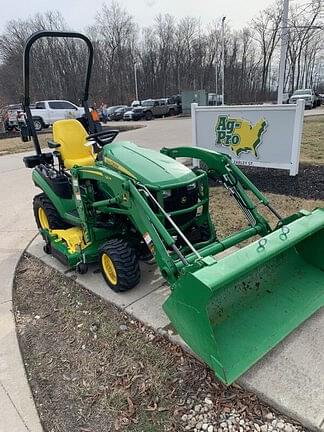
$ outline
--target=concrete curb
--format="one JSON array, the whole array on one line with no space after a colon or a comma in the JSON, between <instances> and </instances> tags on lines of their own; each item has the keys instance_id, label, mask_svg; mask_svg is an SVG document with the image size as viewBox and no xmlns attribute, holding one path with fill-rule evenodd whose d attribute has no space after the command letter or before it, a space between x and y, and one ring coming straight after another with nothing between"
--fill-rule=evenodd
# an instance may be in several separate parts
<instances>
[{"instance_id":1,"label":"concrete curb","mask_svg":"<svg viewBox=\"0 0 324 432\"><path fill-rule=\"evenodd\" d=\"M6 289L11 298L0 303L0 391L1 420L0 425L0 432L41 432L43 431L32 396L25 369L16 331L15 317L13 311L13 294L16 271L18 265L24 252L34 240L37 234L28 243L25 249L18 251L10 256L10 266L6 265L8 275L5 279Z\"/></svg>"}]
</instances>

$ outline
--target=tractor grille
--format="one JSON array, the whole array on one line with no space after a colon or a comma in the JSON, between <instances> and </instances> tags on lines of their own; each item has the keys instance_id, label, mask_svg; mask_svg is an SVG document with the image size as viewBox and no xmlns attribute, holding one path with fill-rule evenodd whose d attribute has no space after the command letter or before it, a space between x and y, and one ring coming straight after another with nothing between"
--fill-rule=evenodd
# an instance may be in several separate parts
<instances>
[{"instance_id":1,"label":"tractor grille","mask_svg":"<svg viewBox=\"0 0 324 432\"><path fill-rule=\"evenodd\" d=\"M186 186L181 188L171 190L171 195L164 199L164 208L167 213L174 211L188 208L196 204L198 199L198 188L188 190ZM174 222L180 226L186 223L195 218L197 210L195 210L188 213L183 214L173 217Z\"/></svg>"}]
</instances>

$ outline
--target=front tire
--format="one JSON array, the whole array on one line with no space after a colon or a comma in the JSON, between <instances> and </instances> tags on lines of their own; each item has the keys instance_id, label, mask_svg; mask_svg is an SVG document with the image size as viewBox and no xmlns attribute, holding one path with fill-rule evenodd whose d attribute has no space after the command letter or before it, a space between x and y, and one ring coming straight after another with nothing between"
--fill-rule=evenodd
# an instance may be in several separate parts
<instances>
[{"instance_id":1,"label":"front tire","mask_svg":"<svg viewBox=\"0 0 324 432\"><path fill-rule=\"evenodd\" d=\"M55 207L44 192L40 194L35 196L33 202L33 207L35 220L38 228L41 229L65 229L71 227L61 217Z\"/></svg>"},{"instance_id":2,"label":"front tire","mask_svg":"<svg viewBox=\"0 0 324 432\"><path fill-rule=\"evenodd\" d=\"M136 286L140 279L140 270L138 260L134 251L124 239L112 239L103 244L100 250L99 261L102 274L106 282L111 289L116 292L124 292L129 290Z\"/></svg>"},{"instance_id":3,"label":"front tire","mask_svg":"<svg viewBox=\"0 0 324 432\"><path fill-rule=\"evenodd\" d=\"M85 263L81 262L76 265L76 272L81 275L86 274L88 271L88 265Z\"/></svg>"},{"instance_id":4,"label":"front tire","mask_svg":"<svg viewBox=\"0 0 324 432\"><path fill-rule=\"evenodd\" d=\"M35 130L38 132L42 130L44 126L42 119L38 118L34 118L33 121Z\"/></svg>"}]
</instances>

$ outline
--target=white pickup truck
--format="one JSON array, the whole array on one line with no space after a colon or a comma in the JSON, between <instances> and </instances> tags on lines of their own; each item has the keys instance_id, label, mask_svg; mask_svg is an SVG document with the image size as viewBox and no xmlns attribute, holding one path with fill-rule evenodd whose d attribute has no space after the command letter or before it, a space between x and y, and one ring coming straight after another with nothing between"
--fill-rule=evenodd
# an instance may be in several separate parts
<instances>
[{"instance_id":1,"label":"white pickup truck","mask_svg":"<svg viewBox=\"0 0 324 432\"><path fill-rule=\"evenodd\" d=\"M52 125L55 121L70 118L76 118L84 116L84 108L78 106L68 101L62 100L46 100L36 102L31 109L31 113L33 118L36 131L39 131Z\"/></svg>"}]
</instances>

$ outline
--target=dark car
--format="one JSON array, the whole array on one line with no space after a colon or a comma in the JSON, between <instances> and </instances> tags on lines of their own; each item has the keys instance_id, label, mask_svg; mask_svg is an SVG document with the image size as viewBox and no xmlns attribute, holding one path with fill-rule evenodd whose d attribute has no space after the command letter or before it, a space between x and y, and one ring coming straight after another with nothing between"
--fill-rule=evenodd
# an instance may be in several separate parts
<instances>
[{"instance_id":1,"label":"dark car","mask_svg":"<svg viewBox=\"0 0 324 432\"><path fill-rule=\"evenodd\" d=\"M123 108L118 108L118 109L111 113L110 117L112 121L117 121L122 120L124 115L127 111L131 110L131 108L129 107L121 107Z\"/></svg>"},{"instance_id":2,"label":"dark car","mask_svg":"<svg viewBox=\"0 0 324 432\"><path fill-rule=\"evenodd\" d=\"M169 98L164 98L160 99L149 99L142 101L141 105L132 109L124 114L124 120L141 120L139 119L151 120L158 117L171 116L177 115L179 112L177 104Z\"/></svg>"},{"instance_id":3,"label":"dark car","mask_svg":"<svg viewBox=\"0 0 324 432\"><path fill-rule=\"evenodd\" d=\"M126 105L120 105L116 106L112 106L108 108L107 109L107 120L112 121L112 114L118 109L126 107Z\"/></svg>"},{"instance_id":4,"label":"dark car","mask_svg":"<svg viewBox=\"0 0 324 432\"><path fill-rule=\"evenodd\" d=\"M145 111L143 107L142 106L138 106L140 107L128 108L125 112L123 116L123 120L128 121L132 121L130 120L136 121L145 118Z\"/></svg>"}]
</instances>

